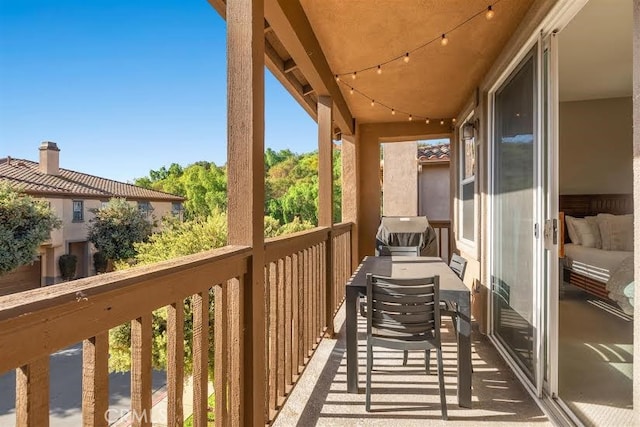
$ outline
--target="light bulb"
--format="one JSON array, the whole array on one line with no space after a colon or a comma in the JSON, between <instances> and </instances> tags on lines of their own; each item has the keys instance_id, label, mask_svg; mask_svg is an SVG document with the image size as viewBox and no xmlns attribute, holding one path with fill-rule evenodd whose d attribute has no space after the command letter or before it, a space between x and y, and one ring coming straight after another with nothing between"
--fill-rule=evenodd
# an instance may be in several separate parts
<instances>
[{"instance_id":1,"label":"light bulb","mask_svg":"<svg viewBox=\"0 0 640 427\"><path fill-rule=\"evenodd\" d=\"M356 78L356 74L358 74L354 71L352 74L352 76L351 76L354 81Z\"/></svg>"},{"instance_id":2,"label":"light bulb","mask_svg":"<svg viewBox=\"0 0 640 427\"><path fill-rule=\"evenodd\" d=\"M340 79L339 75L336 74L335 77L335 79L338 83L340 80Z\"/></svg>"},{"instance_id":3,"label":"light bulb","mask_svg":"<svg viewBox=\"0 0 640 427\"><path fill-rule=\"evenodd\" d=\"M370 104L372 108L375 104L375 101L373 100L372 99Z\"/></svg>"},{"instance_id":4,"label":"light bulb","mask_svg":"<svg viewBox=\"0 0 640 427\"><path fill-rule=\"evenodd\" d=\"M403 59L405 63L408 63L410 60L409 52L407 52L404 57Z\"/></svg>"},{"instance_id":5,"label":"light bulb","mask_svg":"<svg viewBox=\"0 0 640 427\"><path fill-rule=\"evenodd\" d=\"M491 5L489 5L487 9L487 11L485 15L486 19L489 20L493 19L494 15L495 17L495 13L493 10Z\"/></svg>"},{"instance_id":6,"label":"light bulb","mask_svg":"<svg viewBox=\"0 0 640 427\"><path fill-rule=\"evenodd\" d=\"M440 123L440 125L444 125L444 120L441 120Z\"/></svg>"},{"instance_id":7,"label":"light bulb","mask_svg":"<svg viewBox=\"0 0 640 427\"><path fill-rule=\"evenodd\" d=\"M449 41L445 34L443 33L441 37L441 44L442 46L446 46L447 45Z\"/></svg>"},{"instance_id":8,"label":"light bulb","mask_svg":"<svg viewBox=\"0 0 640 427\"><path fill-rule=\"evenodd\" d=\"M409 115L408 120L410 121L414 120L413 119L412 115Z\"/></svg>"},{"instance_id":9,"label":"light bulb","mask_svg":"<svg viewBox=\"0 0 640 427\"><path fill-rule=\"evenodd\" d=\"M350 95L353 95L354 91L354 90L352 87L350 90Z\"/></svg>"},{"instance_id":10,"label":"light bulb","mask_svg":"<svg viewBox=\"0 0 640 427\"><path fill-rule=\"evenodd\" d=\"M382 74L382 70L381 65L378 65L377 70L377 74L380 74L378 75Z\"/></svg>"},{"instance_id":11,"label":"light bulb","mask_svg":"<svg viewBox=\"0 0 640 427\"><path fill-rule=\"evenodd\" d=\"M454 123L455 124L457 120L455 119L457 118L452 118L452 123Z\"/></svg>"},{"instance_id":12,"label":"light bulb","mask_svg":"<svg viewBox=\"0 0 640 427\"><path fill-rule=\"evenodd\" d=\"M425 123L428 124L430 123L430 119L428 118L426 118Z\"/></svg>"},{"instance_id":13,"label":"light bulb","mask_svg":"<svg viewBox=\"0 0 640 427\"><path fill-rule=\"evenodd\" d=\"M392 115L395 115L396 114L395 109L392 109L391 112Z\"/></svg>"}]
</instances>

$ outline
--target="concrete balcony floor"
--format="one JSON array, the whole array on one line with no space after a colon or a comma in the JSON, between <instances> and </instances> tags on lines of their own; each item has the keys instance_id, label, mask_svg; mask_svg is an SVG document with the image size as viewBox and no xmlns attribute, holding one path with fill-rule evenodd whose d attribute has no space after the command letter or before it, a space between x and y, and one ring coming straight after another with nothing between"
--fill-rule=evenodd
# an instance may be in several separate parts
<instances>
[{"instance_id":1,"label":"concrete balcony floor","mask_svg":"<svg viewBox=\"0 0 640 427\"><path fill-rule=\"evenodd\" d=\"M514 425L552 425L547 418L504 362L488 339L476 331L473 336L473 409L458 408L456 394L456 349L455 338L448 319L443 322L443 347L449 421L442 421L437 376L435 352L431 356L431 375L425 374L423 353L418 351L410 352L408 366L402 366L402 351L374 348L374 369L372 377L372 412L365 412L365 393L366 351L365 340L366 320L359 318L359 354L360 394L351 394L346 392L346 375L345 310L343 305L335 319L336 339L323 339L274 423L275 426L354 426L385 425L389 426L438 425Z\"/></svg>"}]
</instances>

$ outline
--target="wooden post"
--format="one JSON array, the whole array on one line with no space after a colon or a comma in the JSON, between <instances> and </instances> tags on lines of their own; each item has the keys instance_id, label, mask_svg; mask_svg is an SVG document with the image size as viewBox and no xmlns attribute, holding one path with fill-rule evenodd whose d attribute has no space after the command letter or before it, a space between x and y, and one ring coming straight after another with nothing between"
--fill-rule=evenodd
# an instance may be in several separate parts
<instances>
[{"instance_id":1,"label":"wooden post","mask_svg":"<svg viewBox=\"0 0 640 427\"><path fill-rule=\"evenodd\" d=\"M109 351L108 332L104 332L96 336L83 341L82 408L83 426L108 426L107 412L109 408L109 389L108 366Z\"/></svg>"},{"instance_id":2,"label":"wooden post","mask_svg":"<svg viewBox=\"0 0 640 427\"><path fill-rule=\"evenodd\" d=\"M353 268L358 265L360 261L358 239L358 218L360 185L359 180L359 165L357 159L357 138L353 135L349 136L343 135L341 150L342 201L342 222L351 222L354 224L351 230L351 240L350 245L351 251L351 268L349 274L353 273Z\"/></svg>"},{"instance_id":3,"label":"wooden post","mask_svg":"<svg viewBox=\"0 0 640 427\"><path fill-rule=\"evenodd\" d=\"M333 295L332 234L331 230L333 223L333 129L332 98L327 96L319 96L318 101L318 143L319 205L318 217L320 226L325 226L330 228L328 239L325 246L325 271L326 301L325 305L326 321L326 336L332 338L334 334L333 319Z\"/></svg>"},{"instance_id":4,"label":"wooden post","mask_svg":"<svg viewBox=\"0 0 640 427\"><path fill-rule=\"evenodd\" d=\"M152 395L152 366L151 362L152 354L152 315L149 313L131 321L131 424L135 427L148 427L152 426L151 419Z\"/></svg>"},{"instance_id":5,"label":"wooden post","mask_svg":"<svg viewBox=\"0 0 640 427\"><path fill-rule=\"evenodd\" d=\"M253 247L250 269L239 288L240 314L240 330L244 336L239 343L241 398L240 406L243 425L265 426L265 376L266 368L264 351L265 345L264 275L264 50L264 0L228 0L226 15L227 22L228 102L228 243Z\"/></svg>"},{"instance_id":6,"label":"wooden post","mask_svg":"<svg viewBox=\"0 0 640 427\"><path fill-rule=\"evenodd\" d=\"M16 371L16 425L28 427L45 427L49 425L49 356L45 356L19 368Z\"/></svg>"}]
</instances>

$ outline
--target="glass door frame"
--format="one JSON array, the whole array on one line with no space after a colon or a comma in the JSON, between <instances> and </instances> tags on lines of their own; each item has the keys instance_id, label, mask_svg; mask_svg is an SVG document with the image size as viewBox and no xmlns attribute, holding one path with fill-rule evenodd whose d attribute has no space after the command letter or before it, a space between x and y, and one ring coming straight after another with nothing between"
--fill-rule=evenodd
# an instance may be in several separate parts
<instances>
[{"instance_id":1,"label":"glass door frame","mask_svg":"<svg viewBox=\"0 0 640 427\"><path fill-rule=\"evenodd\" d=\"M541 186L543 181L542 136L542 92L543 41L541 34L530 38L507 68L500 79L493 85L488 94L489 104L488 137L488 195L487 212L488 230L492 229L494 221L494 186L496 182L495 171L495 146L496 94L517 72L521 65L533 55L535 59L535 102L534 109L536 116L534 126L534 175L533 179L534 201L533 217L537 230L530 230L534 234L532 251L533 257L532 270L533 290L531 295L534 315L532 320L534 331L534 361L533 382L529 379L495 333L496 327L494 320L493 286L491 278L493 272L494 250L494 242L492 237L488 236L488 246L486 276L486 283L490 284L489 295L489 326L488 335L490 339L524 385L534 395L542 398L544 372L545 368L543 354L545 335L544 327L542 290L543 276L542 272L543 244L542 232L544 215L542 200L543 192Z\"/></svg>"}]
</instances>

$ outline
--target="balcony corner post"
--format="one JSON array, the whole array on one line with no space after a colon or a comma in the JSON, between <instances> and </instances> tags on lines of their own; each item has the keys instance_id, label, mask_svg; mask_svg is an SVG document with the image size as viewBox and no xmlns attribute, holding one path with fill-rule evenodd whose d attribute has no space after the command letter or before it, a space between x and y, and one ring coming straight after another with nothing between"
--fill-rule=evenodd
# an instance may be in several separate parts
<instances>
[{"instance_id":1,"label":"balcony corner post","mask_svg":"<svg viewBox=\"0 0 640 427\"><path fill-rule=\"evenodd\" d=\"M332 231L333 223L333 99L329 96L318 96L318 152L319 196L318 225L330 228L325 246L325 269L324 273L325 283L325 323L326 329L325 336L330 338L334 336L333 316L334 294L333 255L333 235Z\"/></svg>"},{"instance_id":2,"label":"balcony corner post","mask_svg":"<svg viewBox=\"0 0 640 427\"><path fill-rule=\"evenodd\" d=\"M248 273L242 280L238 290L240 331L239 350L240 384L238 408L239 425L263 426L267 424L265 404L265 374L267 370L265 361L264 252L264 62L265 49L264 28L264 0L228 0L226 4L227 40L228 164L228 244L249 246L253 249Z\"/></svg>"}]
</instances>

